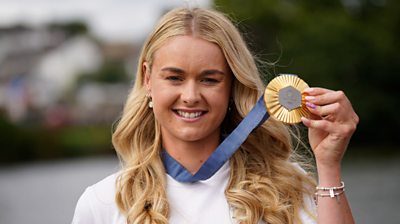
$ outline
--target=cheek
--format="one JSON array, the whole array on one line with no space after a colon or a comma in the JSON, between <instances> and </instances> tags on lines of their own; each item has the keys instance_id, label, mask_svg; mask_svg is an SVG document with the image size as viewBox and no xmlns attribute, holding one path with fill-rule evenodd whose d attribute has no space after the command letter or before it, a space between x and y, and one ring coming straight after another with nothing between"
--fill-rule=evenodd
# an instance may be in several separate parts
<instances>
[{"instance_id":1,"label":"cheek","mask_svg":"<svg viewBox=\"0 0 400 224\"><path fill-rule=\"evenodd\" d=\"M157 119L165 110L168 110L173 103L176 97L169 91L164 91L156 90L152 92L153 108L154 113Z\"/></svg>"},{"instance_id":2,"label":"cheek","mask_svg":"<svg viewBox=\"0 0 400 224\"><path fill-rule=\"evenodd\" d=\"M152 77L153 77L151 81L152 86L151 90L151 94L154 106L155 105L165 104L166 100L167 102L169 97L170 99L171 91L166 91L167 88L163 85L163 83L158 80L159 79L154 78L154 74Z\"/></svg>"},{"instance_id":3,"label":"cheek","mask_svg":"<svg viewBox=\"0 0 400 224\"><path fill-rule=\"evenodd\" d=\"M220 91L213 94L213 92L210 92L207 97L208 99L209 104L211 105L218 110L221 115L226 113L227 109L229 105L229 101L230 97L229 92L223 93L223 91Z\"/></svg>"}]
</instances>

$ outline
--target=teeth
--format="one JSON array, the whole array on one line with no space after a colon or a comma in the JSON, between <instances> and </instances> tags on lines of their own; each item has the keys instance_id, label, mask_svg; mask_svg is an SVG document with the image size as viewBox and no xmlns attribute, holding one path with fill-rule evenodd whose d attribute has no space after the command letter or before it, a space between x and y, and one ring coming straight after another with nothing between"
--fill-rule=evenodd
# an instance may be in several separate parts
<instances>
[{"instance_id":1,"label":"teeth","mask_svg":"<svg viewBox=\"0 0 400 224\"><path fill-rule=\"evenodd\" d=\"M181 116L185 118L189 118L191 119L199 117L202 113L203 112L196 112L192 113L180 111L177 111L177 113Z\"/></svg>"}]
</instances>

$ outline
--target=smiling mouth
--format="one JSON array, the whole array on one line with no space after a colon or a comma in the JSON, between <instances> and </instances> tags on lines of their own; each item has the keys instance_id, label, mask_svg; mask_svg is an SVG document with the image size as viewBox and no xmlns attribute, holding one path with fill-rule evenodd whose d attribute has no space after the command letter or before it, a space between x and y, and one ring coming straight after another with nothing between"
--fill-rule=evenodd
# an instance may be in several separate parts
<instances>
[{"instance_id":1,"label":"smiling mouth","mask_svg":"<svg viewBox=\"0 0 400 224\"><path fill-rule=\"evenodd\" d=\"M178 110L174 111L181 117L188 119L192 119L197 118L204 114L206 112L197 111L199 112L187 112Z\"/></svg>"}]
</instances>

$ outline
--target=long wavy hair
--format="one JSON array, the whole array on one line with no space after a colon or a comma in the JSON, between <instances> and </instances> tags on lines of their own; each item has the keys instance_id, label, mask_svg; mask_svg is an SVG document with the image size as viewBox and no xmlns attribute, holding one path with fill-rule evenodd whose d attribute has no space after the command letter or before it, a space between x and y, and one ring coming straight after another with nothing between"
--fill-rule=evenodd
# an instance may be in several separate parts
<instances>
[{"instance_id":1,"label":"long wavy hair","mask_svg":"<svg viewBox=\"0 0 400 224\"><path fill-rule=\"evenodd\" d=\"M148 106L149 101L144 83L143 63L147 62L151 68L154 54L169 38L180 35L188 35L198 37L218 45L222 51L234 76L231 97L233 101L232 108L222 124L221 130L229 132L241 121L254 105L264 89L264 85L252 54L248 49L239 31L226 16L219 12L213 10L196 8L192 9L184 8L177 8L164 15L144 44L139 60L135 83L128 97L121 117L112 136L113 144L122 164L122 169L117 179L116 202L122 214L126 215L128 223L133 224L168 223L169 213L169 206L166 193L166 173L160 156L161 144L161 134L160 127L152 111ZM252 133L230 160L230 178L225 193L228 202L234 212L234 217L239 223L248 224L258 223L259 219L271 224L292 223L300 223L299 210L305 207L303 199L304 194L311 194L310 190L315 184L312 178L293 164L293 158L299 158L293 149L291 131L281 123L270 119Z\"/></svg>"}]
</instances>

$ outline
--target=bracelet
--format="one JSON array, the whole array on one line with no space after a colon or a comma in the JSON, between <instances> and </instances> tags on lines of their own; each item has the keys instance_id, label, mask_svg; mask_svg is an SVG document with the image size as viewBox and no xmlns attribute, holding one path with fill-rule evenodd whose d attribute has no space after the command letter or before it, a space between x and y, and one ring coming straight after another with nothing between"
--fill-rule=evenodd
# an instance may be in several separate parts
<instances>
[{"instance_id":1,"label":"bracelet","mask_svg":"<svg viewBox=\"0 0 400 224\"><path fill-rule=\"evenodd\" d=\"M344 193L345 191L345 189L342 190L342 191L331 194L331 190L329 194L322 194L317 192L316 191L315 196L320 197L332 197L330 198L336 197Z\"/></svg>"},{"instance_id":2,"label":"bracelet","mask_svg":"<svg viewBox=\"0 0 400 224\"><path fill-rule=\"evenodd\" d=\"M332 198L336 197L337 202L339 202L339 198L338 196L344 193L345 189L342 189L342 191L334 193L332 189L331 191L330 189L329 194L323 194L316 192L314 197L314 201L317 206L318 204L318 197L328 197Z\"/></svg>"},{"instance_id":3,"label":"bracelet","mask_svg":"<svg viewBox=\"0 0 400 224\"><path fill-rule=\"evenodd\" d=\"M343 181L341 181L341 186L337 187L321 187L317 186L316 188L317 192L318 190L327 191L331 191L342 190L346 187L345 186Z\"/></svg>"},{"instance_id":4,"label":"bracelet","mask_svg":"<svg viewBox=\"0 0 400 224\"><path fill-rule=\"evenodd\" d=\"M338 196L344 193L345 189L345 186L343 181L341 181L341 186L331 187L321 187L317 186L316 189L317 192L315 192L314 200L317 205L318 203L318 197L328 197L332 198L336 197L336 200L339 201L339 197ZM317 191L329 191L329 193L323 194L325 193L320 193Z\"/></svg>"},{"instance_id":5,"label":"bracelet","mask_svg":"<svg viewBox=\"0 0 400 224\"><path fill-rule=\"evenodd\" d=\"M345 188L344 182L342 180L341 182L341 186L337 187L318 187L317 185L316 190L318 191L320 190L325 191L329 191L329 194L318 194L318 192L315 194L318 196L325 197L330 196L332 198L337 196L344 192ZM343 191L340 193L335 193L335 191L341 191L339 190Z\"/></svg>"}]
</instances>

